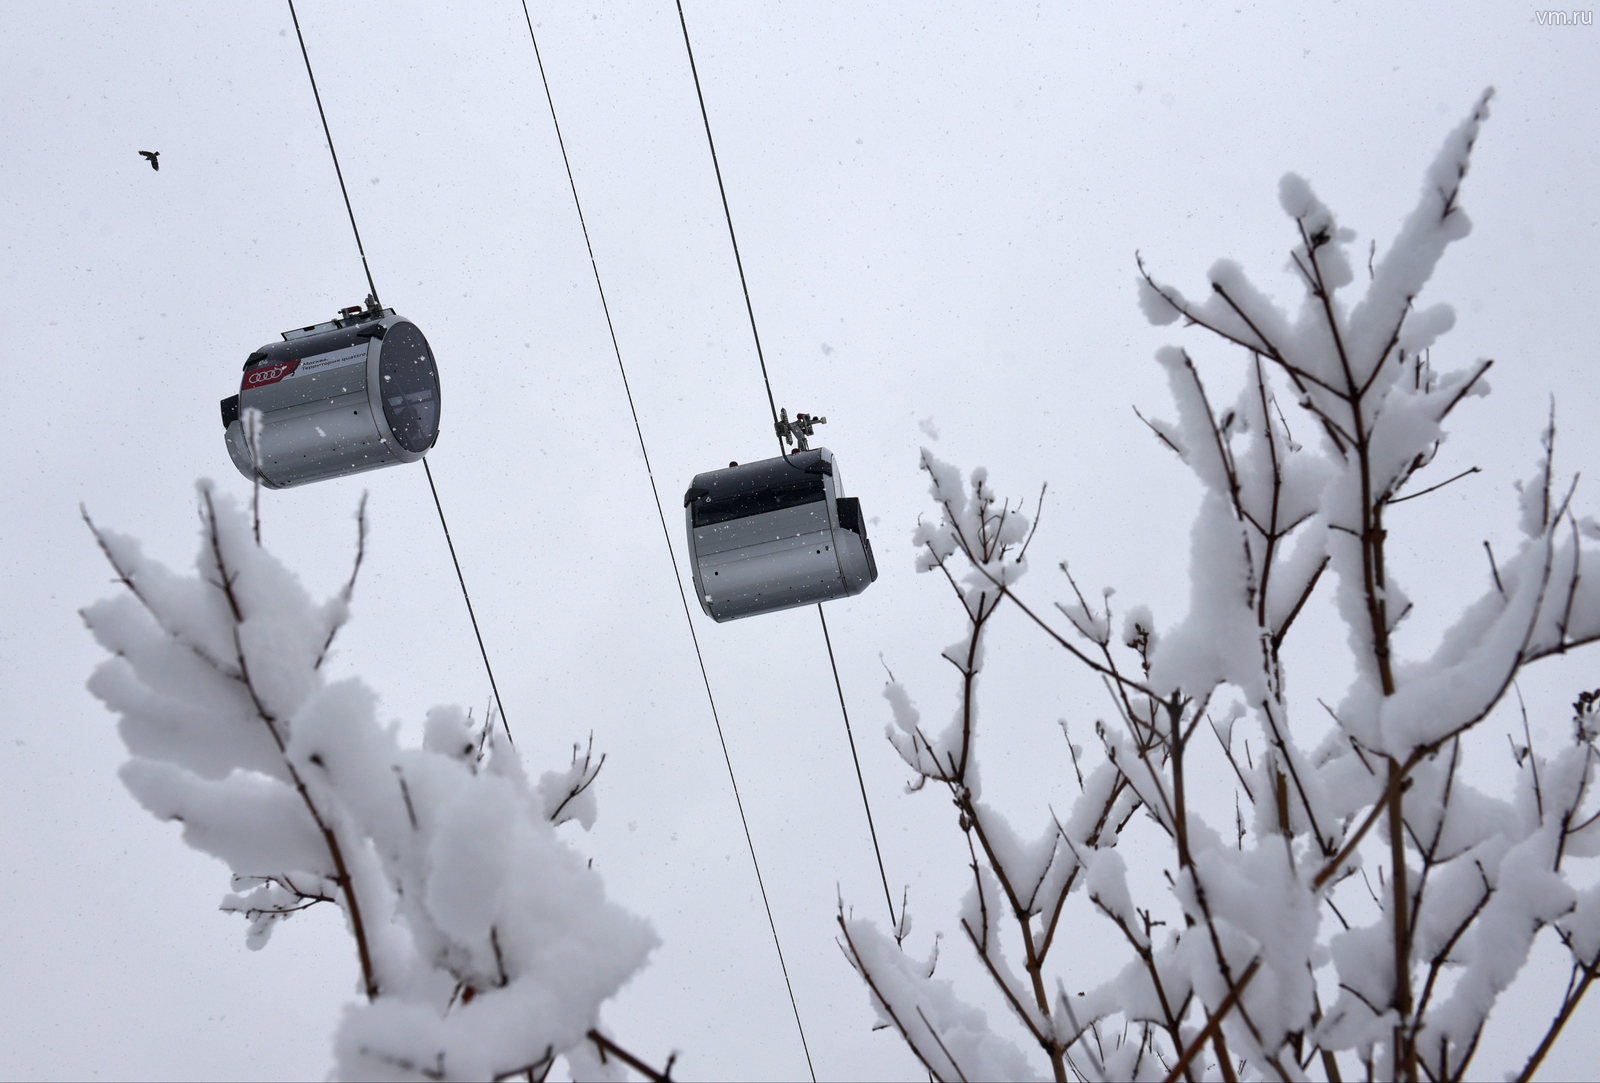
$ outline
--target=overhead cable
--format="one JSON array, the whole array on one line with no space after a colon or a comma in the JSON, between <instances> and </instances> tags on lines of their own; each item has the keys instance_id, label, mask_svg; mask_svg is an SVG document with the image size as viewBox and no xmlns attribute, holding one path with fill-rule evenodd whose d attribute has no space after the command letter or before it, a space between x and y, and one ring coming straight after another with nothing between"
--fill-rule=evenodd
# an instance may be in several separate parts
<instances>
[{"instance_id":1,"label":"overhead cable","mask_svg":"<svg viewBox=\"0 0 1600 1083\"><path fill-rule=\"evenodd\" d=\"M342 174L327 119L293 1L287 0L329 149L370 290L368 310L380 310L381 305ZM429 485L485 667L506 737L514 744L492 669L455 550L430 468L425 457L423 463Z\"/></svg>"},{"instance_id":2,"label":"overhead cable","mask_svg":"<svg viewBox=\"0 0 1600 1083\"><path fill-rule=\"evenodd\" d=\"M659 493L604 290L596 259L555 108L552 95L526 1L521 1L555 130L613 348L667 548L686 621L693 644L759 888L802 1046L813 1083L816 1077L796 1000L739 790L736 777L716 706L703 656L694 627Z\"/></svg>"}]
</instances>

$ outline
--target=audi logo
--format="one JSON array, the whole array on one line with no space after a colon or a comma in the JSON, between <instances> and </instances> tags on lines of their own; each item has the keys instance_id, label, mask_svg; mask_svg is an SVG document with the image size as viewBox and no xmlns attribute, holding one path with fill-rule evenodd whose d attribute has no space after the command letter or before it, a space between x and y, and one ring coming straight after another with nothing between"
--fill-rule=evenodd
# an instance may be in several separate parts
<instances>
[{"instance_id":1,"label":"audi logo","mask_svg":"<svg viewBox=\"0 0 1600 1083\"><path fill-rule=\"evenodd\" d=\"M285 378L298 367L299 358L290 361L263 367L246 372L240 389L260 387L275 383Z\"/></svg>"}]
</instances>

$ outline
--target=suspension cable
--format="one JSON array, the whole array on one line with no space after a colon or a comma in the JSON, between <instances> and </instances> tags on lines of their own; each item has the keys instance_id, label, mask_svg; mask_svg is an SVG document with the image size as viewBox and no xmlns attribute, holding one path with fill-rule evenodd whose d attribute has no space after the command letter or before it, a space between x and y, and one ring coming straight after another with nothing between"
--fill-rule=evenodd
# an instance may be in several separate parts
<instances>
[{"instance_id":1,"label":"suspension cable","mask_svg":"<svg viewBox=\"0 0 1600 1083\"><path fill-rule=\"evenodd\" d=\"M288 4L319 113L354 236L371 292L370 309L381 310L381 305L342 174L324 108L322 104L304 39L295 9L294 0L288 0ZM474 631L507 739L514 745L508 722L456 553L428 462L424 457L423 464L429 485Z\"/></svg>"},{"instance_id":2,"label":"suspension cable","mask_svg":"<svg viewBox=\"0 0 1600 1083\"><path fill-rule=\"evenodd\" d=\"M696 653L702 678L759 888L809 1072L814 1083L816 1078L796 999L781 947L781 943L759 865L730 754L720 721L703 656L693 622L663 509L624 364L570 162L561 132L550 88L526 1L522 0L525 17L576 209L622 381L673 570L685 618Z\"/></svg>"},{"instance_id":3,"label":"suspension cable","mask_svg":"<svg viewBox=\"0 0 1600 1083\"><path fill-rule=\"evenodd\" d=\"M767 369L765 363L748 285L739 250L698 73L694 60L681 0L676 0L681 27L721 198L760 367L776 426L778 417ZM845 726L855 766L892 925L898 929L887 878L846 708L830 638L827 632L825 617L820 603L817 607L838 693ZM788 457L781 435L779 441L780 451Z\"/></svg>"},{"instance_id":4,"label":"suspension cable","mask_svg":"<svg viewBox=\"0 0 1600 1083\"><path fill-rule=\"evenodd\" d=\"M677 7L684 40L717 181L752 333L773 420L775 426L780 422L771 387L752 304L717 155L681 2L677 0ZM778 440L781 454L788 457L781 435Z\"/></svg>"},{"instance_id":5,"label":"suspension cable","mask_svg":"<svg viewBox=\"0 0 1600 1083\"><path fill-rule=\"evenodd\" d=\"M899 936L898 922L895 916L891 893L887 881L882 857L853 736L840 680L831 645L831 639L828 632L823 606L819 603L817 609L828 652L839 701L869 828L892 925Z\"/></svg>"},{"instance_id":6,"label":"suspension cable","mask_svg":"<svg viewBox=\"0 0 1600 1083\"><path fill-rule=\"evenodd\" d=\"M297 16L293 0L287 0L319 113L352 229L370 288L373 308L382 308L356 222L347 189L337 157L326 116L320 97L306 46Z\"/></svg>"},{"instance_id":7,"label":"suspension cable","mask_svg":"<svg viewBox=\"0 0 1600 1083\"><path fill-rule=\"evenodd\" d=\"M503 729L509 742L514 746L514 741L510 730L478 624L440 501L427 459L423 458L425 472L441 523L442 528L463 595L473 629L489 678L496 705L499 711Z\"/></svg>"}]
</instances>

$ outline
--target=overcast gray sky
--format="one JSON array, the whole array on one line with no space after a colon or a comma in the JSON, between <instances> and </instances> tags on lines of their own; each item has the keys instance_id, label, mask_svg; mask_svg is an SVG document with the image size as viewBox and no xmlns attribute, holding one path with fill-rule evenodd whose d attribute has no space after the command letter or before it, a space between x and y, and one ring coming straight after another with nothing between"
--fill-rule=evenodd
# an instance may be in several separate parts
<instances>
[{"instance_id":1,"label":"overcast gray sky","mask_svg":"<svg viewBox=\"0 0 1600 1083\"><path fill-rule=\"evenodd\" d=\"M944 716L953 692L937 651L960 634L960 616L938 583L913 575L909 534L926 505L919 444L1025 497L1052 486L1023 593L1061 597L1057 560L1171 622L1182 615L1192 488L1131 411L1168 412L1154 348L1184 341L1220 388L1238 379L1241 359L1174 328L1147 328L1134 302L1134 253L1193 295L1216 257L1238 258L1264 287L1293 299L1277 178L1297 170L1360 236L1387 245L1440 142L1490 83L1499 89L1463 195L1475 231L1449 253L1425 300L1454 303L1459 321L1433 355L1446 368L1493 356L1492 396L1463 406L1436 471L1485 468L1394 529L1401 577L1419 605L1406 646L1421 652L1484 577L1481 540L1514 537L1511 482L1530 468L1551 394L1560 402L1557 467L1597 474L1596 255L1600 250L1600 39L1594 26L1539 26L1531 6L1496 2L1290 6L689 2L685 5L778 405L824 414L847 490L863 499L882 576L864 596L829 605L830 624L892 885L910 885L918 953L952 924L963 859L941 795L903 795L904 770L883 739L882 656L931 716ZM321 1077L339 1004L355 995L355 961L334 913L297 916L260 955L243 950L244 923L215 912L227 875L135 806L114 775L124 756L110 717L82 686L100 657L75 610L114 589L77 506L178 566L193 559L195 477L249 493L225 454L217 408L249 351L367 292L285 4L149 3L6 3L0 19L0 235L9 432L0 484L0 808L4 808L0 903L0 1073L10 1077ZM677 1047L686 1077L798 1076L804 1069L519 4L301 2L300 16L379 291L429 335L442 372L443 433L430 457L519 748L540 772L590 733L608 754L594 833L576 838L620 901L654 921L665 945L605 1016L621 1042L655 1061ZM767 410L674 8L648 1L530 6L679 560L679 495L695 472L772 453ZM831 941L836 899L874 913L883 905L815 613L802 610L718 627L694 613L819 1076L917 1076L892 1036L872 1033L866 995ZM323 595L347 575L359 493L371 491L372 541L336 672L360 674L408 726L439 701L483 706L489 693L421 470L400 468L262 497L265 541ZM989 796L1017 786L1018 825L1031 831L1069 775L1053 720L1092 726L1101 693L1014 621L998 630L988 688ZM1528 693L1539 736L1555 739L1574 691L1599 684L1593 660L1555 663ZM1290 673L1310 695L1339 696L1338 637ZM1562 1047L1568 1071L1594 1071L1594 1004ZM1103 930L1084 924L1083 975L1096 974Z\"/></svg>"}]
</instances>

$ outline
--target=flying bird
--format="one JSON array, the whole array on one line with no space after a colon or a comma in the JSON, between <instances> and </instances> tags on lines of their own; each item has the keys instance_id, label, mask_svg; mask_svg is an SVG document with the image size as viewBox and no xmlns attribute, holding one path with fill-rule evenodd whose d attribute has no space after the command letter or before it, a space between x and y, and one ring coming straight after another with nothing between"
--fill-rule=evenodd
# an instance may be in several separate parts
<instances>
[{"instance_id":1,"label":"flying bird","mask_svg":"<svg viewBox=\"0 0 1600 1083\"><path fill-rule=\"evenodd\" d=\"M160 166L158 161L159 151L154 152L141 150L138 153L148 160L153 170L159 171Z\"/></svg>"}]
</instances>

